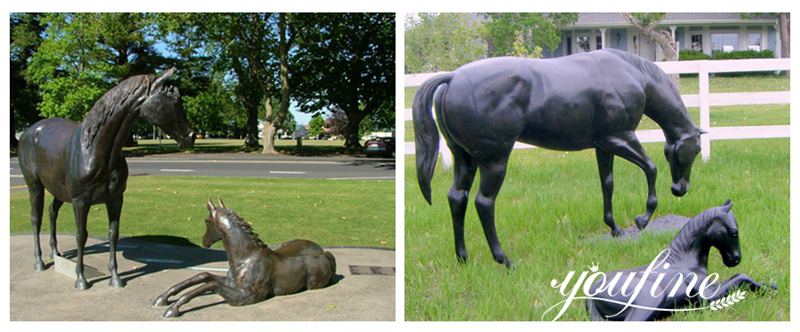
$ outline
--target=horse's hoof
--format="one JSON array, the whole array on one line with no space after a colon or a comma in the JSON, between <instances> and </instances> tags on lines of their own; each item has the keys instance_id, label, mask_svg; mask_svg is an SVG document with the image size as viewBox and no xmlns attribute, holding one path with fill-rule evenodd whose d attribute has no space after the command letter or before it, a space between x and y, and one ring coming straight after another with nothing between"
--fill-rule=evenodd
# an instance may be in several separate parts
<instances>
[{"instance_id":1,"label":"horse's hoof","mask_svg":"<svg viewBox=\"0 0 800 332\"><path fill-rule=\"evenodd\" d=\"M649 222L649 218L645 218L644 216L638 216L635 218L635 222L637 227L640 231L645 229Z\"/></svg>"},{"instance_id":2,"label":"horse's hoof","mask_svg":"<svg viewBox=\"0 0 800 332\"><path fill-rule=\"evenodd\" d=\"M111 287L118 288L124 288L126 283L119 278L111 278L109 282L109 286Z\"/></svg>"},{"instance_id":3,"label":"horse's hoof","mask_svg":"<svg viewBox=\"0 0 800 332\"><path fill-rule=\"evenodd\" d=\"M77 281L76 279L75 285L74 287L79 290L85 290L89 288L89 286L88 282L84 279L78 279Z\"/></svg>"},{"instance_id":4,"label":"horse's hoof","mask_svg":"<svg viewBox=\"0 0 800 332\"><path fill-rule=\"evenodd\" d=\"M466 264L467 260L468 257L465 255L457 255L457 261L462 264Z\"/></svg>"},{"instance_id":5,"label":"horse's hoof","mask_svg":"<svg viewBox=\"0 0 800 332\"><path fill-rule=\"evenodd\" d=\"M622 232L617 228L615 228L611 230L611 236L614 237L618 237L622 236Z\"/></svg>"},{"instance_id":6,"label":"horse's hoof","mask_svg":"<svg viewBox=\"0 0 800 332\"><path fill-rule=\"evenodd\" d=\"M175 318L180 316L180 312L175 308L173 307L168 308L163 315L164 318Z\"/></svg>"},{"instance_id":7,"label":"horse's hoof","mask_svg":"<svg viewBox=\"0 0 800 332\"><path fill-rule=\"evenodd\" d=\"M502 259L498 261L498 262L502 264L506 267L508 271L512 271L516 268L515 267L513 263L509 258L505 257L502 258Z\"/></svg>"},{"instance_id":8,"label":"horse's hoof","mask_svg":"<svg viewBox=\"0 0 800 332\"><path fill-rule=\"evenodd\" d=\"M167 301L166 297L160 296L158 297L152 301L152 305L157 307L164 306L168 305L168 301Z\"/></svg>"},{"instance_id":9,"label":"horse's hoof","mask_svg":"<svg viewBox=\"0 0 800 332\"><path fill-rule=\"evenodd\" d=\"M36 262L34 265L34 271L39 272L43 271L45 270L45 266L43 262Z\"/></svg>"}]
</instances>

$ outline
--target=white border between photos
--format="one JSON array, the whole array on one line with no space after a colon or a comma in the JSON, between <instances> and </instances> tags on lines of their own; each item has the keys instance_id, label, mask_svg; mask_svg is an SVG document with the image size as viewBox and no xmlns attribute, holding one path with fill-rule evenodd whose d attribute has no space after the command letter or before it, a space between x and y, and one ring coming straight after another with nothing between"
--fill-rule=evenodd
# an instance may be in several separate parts
<instances>
[{"instance_id":1,"label":"white border between photos","mask_svg":"<svg viewBox=\"0 0 800 332\"><path fill-rule=\"evenodd\" d=\"M8 23L8 13L16 11L97 11L228 12L235 11L312 12L375 11L396 13L396 138L405 138L403 77L404 61L404 21L407 13L447 11L460 12L508 12L530 11L551 12L556 11L579 12L653 11L694 12L698 11L761 12L793 11L791 2L771 3L738 0L724 1L671 0L667 1L587 1L455 0L372 0L312 0L282 1L230 0L224 1L174 0L101 1L95 0L81 1L3 0L3 17ZM421 330L484 331L488 330L527 331L534 329L579 329L629 331L679 329L685 331L713 330L744 331L755 329L769 329L777 331L797 330L799 324L792 322L678 322L618 324L583 322L405 322L404 261L404 177L405 161L402 144L398 144L395 187L396 235L396 271L395 322L184 322L164 321L140 322L9 322L9 257L7 252L0 255L0 295L0 322L7 331L39 329L51 329L91 331L140 331L145 329L162 330L185 329L195 331L208 331L224 329L270 330L287 329L338 331L390 331ZM2 101L0 145L4 164L8 166L9 90L9 61L1 61L0 71L4 76L0 84ZM799 154L796 140L791 138L791 188L793 193L797 188L798 168L794 160ZM0 189L0 215L9 217L9 179L5 178ZM0 24L0 53L9 54L9 24ZM0 242L9 244L9 222L0 222ZM798 320L798 291L791 293L791 317ZM791 227L791 243L798 243L798 227ZM798 280L798 264L791 264L792 281ZM791 247L791 256L799 258L800 254L797 245ZM800 198L792 195L791 206L800 206ZM795 214L791 214L791 225L800 222ZM800 134L796 126L792 126L792 137ZM799 86L796 74L791 80L793 86ZM795 36L791 42L796 45L799 37ZM413 178L415 174L405 174Z\"/></svg>"}]
</instances>

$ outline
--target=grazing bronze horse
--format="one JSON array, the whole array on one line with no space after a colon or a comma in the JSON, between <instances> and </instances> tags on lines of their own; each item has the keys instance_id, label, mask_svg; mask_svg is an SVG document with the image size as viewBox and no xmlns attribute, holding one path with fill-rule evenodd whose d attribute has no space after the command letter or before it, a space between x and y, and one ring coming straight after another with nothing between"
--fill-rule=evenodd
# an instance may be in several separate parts
<instances>
[{"instance_id":1,"label":"grazing bronze horse","mask_svg":"<svg viewBox=\"0 0 800 332\"><path fill-rule=\"evenodd\" d=\"M626 307L633 292L616 290L600 292L586 302L586 308L592 320L612 320L649 321L668 317L676 309L700 304L699 285L709 274L707 268L710 247L718 248L725 266L734 267L741 262L741 254L737 221L731 209L733 204L728 199L723 205L706 210L688 221L669 246L668 251L663 251L661 256L668 255L657 259L663 268L659 268L653 273L642 273L649 267L645 266L636 268L606 273L610 280L616 273L621 273L626 283L629 275L636 275L631 280L630 285L637 285L644 279L641 290L633 301L631 307ZM763 289L776 289L775 285L766 287L743 274L737 274L720 284L713 294L703 293L709 303L727 296L730 291L745 286L752 291ZM651 291L655 283L661 294L655 297ZM590 293L595 293L601 285L599 282L592 285ZM676 288L675 296L668 296ZM686 293L692 293L695 297L689 297ZM663 279L658 278L663 273ZM691 283L692 278L697 282Z\"/></svg>"},{"instance_id":2,"label":"grazing bronze horse","mask_svg":"<svg viewBox=\"0 0 800 332\"><path fill-rule=\"evenodd\" d=\"M241 306L260 302L275 296L297 293L306 290L323 288L332 283L336 270L336 263L333 255L312 241L297 239L282 244L279 248L272 250L260 240L249 224L232 210L226 207L220 199L218 208L209 200L207 205L210 215L205 221L206 231L203 237L203 246L209 247L218 241L223 241L229 264L229 271L225 277L203 272L182 282L175 284L153 301L154 306L167 306L170 297L190 287L200 284L202 285L180 296L164 313L163 317L176 317L181 315L180 307L196 297L211 292L218 294L231 306Z\"/></svg>"},{"instance_id":3,"label":"grazing bronze horse","mask_svg":"<svg viewBox=\"0 0 800 332\"><path fill-rule=\"evenodd\" d=\"M466 65L453 72L435 76L422 84L415 96L413 107L418 182L425 199L431 204L431 181L438 153L439 135L431 111L432 104L436 105L436 120L454 157L454 182L448 194L455 237L456 256L466 262L467 254L464 242L463 225L469 191L477 170L481 172L480 183L475 204L487 240L495 260L511 268L511 262L502 249L495 230L495 201L505 177L509 156L516 141L554 150L572 151L595 148L604 199L604 220L614 236L621 235L612 215L613 161L615 155L634 163L644 171L649 190L645 213L635 219L638 229L644 229L658 204L655 190L656 168L634 134L643 113L660 125L666 137L665 154L672 172L672 193L677 196L683 196L688 190L692 163L700 149L700 136L703 132L693 124L677 90L667 75L652 63L624 51L605 49L598 51L551 59L537 60L507 57L480 60Z\"/></svg>"},{"instance_id":4,"label":"grazing bronze horse","mask_svg":"<svg viewBox=\"0 0 800 332\"><path fill-rule=\"evenodd\" d=\"M86 290L89 286L83 274L83 256L87 235L87 218L90 207L95 204L106 203L109 221L109 269L111 273L110 286L119 287L125 286L117 273L116 256L119 222L128 173L127 165L122 153L123 146L131 134L131 127L141 114L176 139L182 148L191 147L194 142L194 135L181 107L177 88L166 84L174 72L172 68L159 78L152 75L141 75L128 78L104 94L86 115L84 121L79 124L63 118L52 118L39 121L24 131L18 145L19 162L29 193L34 240L35 270L44 270L39 237L42 219L45 189L55 197L49 209L51 236L51 257L58 255L56 235L56 221L60 207L66 202L72 203L77 227L77 259L75 288Z\"/></svg>"}]
</instances>

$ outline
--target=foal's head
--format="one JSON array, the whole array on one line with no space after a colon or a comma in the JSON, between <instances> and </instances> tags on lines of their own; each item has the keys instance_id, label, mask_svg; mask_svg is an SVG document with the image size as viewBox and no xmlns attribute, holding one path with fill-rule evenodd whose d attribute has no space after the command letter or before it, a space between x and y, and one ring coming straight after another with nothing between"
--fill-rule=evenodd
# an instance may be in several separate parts
<instances>
[{"instance_id":1,"label":"foal's head","mask_svg":"<svg viewBox=\"0 0 800 332\"><path fill-rule=\"evenodd\" d=\"M731 267L738 265L741 260L740 244L738 234L738 227L736 219L732 211L731 213L732 203L729 198L722 206L718 207L713 220L709 221L711 223L707 229L706 236L712 246L717 248L722 256L723 262L726 266Z\"/></svg>"},{"instance_id":2,"label":"foal's head","mask_svg":"<svg viewBox=\"0 0 800 332\"><path fill-rule=\"evenodd\" d=\"M215 207L210 199L207 201L207 207L209 211L209 215L205 220L206 230L203 236L203 246L207 248L219 241L223 240L223 234L220 229L230 229L231 221L223 209L225 209L224 203L219 199L220 208Z\"/></svg>"}]
</instances>

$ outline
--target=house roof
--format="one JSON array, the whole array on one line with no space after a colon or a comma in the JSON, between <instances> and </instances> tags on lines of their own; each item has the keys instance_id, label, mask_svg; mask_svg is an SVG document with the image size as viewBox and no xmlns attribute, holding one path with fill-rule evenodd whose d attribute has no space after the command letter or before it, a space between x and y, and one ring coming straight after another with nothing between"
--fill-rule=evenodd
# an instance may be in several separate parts
<instances>
[{"instance_id":1,"label":"house roof","mask_svg":"<svg viewBox=\"0 0 800 332\"><path fill-rule=\"evenodd\" d=\"M716 24L723 23L771 23L777 21L774 15L765 14L745 19L741 18L741 13L667 13L665 17L658 25L683 24L707 24L712 23ZM591 27L628 26L630 25L620 13L578 13L578 19L574 25L569 26L570 28Z\"/></svg>"}]
</instances>

